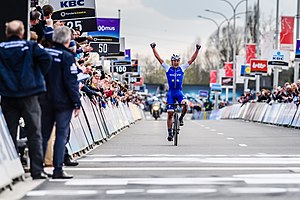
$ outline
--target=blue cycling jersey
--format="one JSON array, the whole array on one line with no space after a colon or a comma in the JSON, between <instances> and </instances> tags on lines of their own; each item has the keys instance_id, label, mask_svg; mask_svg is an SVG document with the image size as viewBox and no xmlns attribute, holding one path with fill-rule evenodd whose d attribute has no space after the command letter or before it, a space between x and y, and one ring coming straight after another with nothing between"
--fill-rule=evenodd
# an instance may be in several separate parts
<instances>
[{"instance_id":1,"label":"blue cycling jersey","mask_svg":"<svg viewBox=\"0 0 300 200\"><path fill-rule=\"evenodd\" d=\"M167 99L168 104L168 111L172 111L174 110L174 106L169 104L173 104L177 102L181 104L182 100L186 99L182 91L182 87L184 76L184 71L188 68L189 64L187 63L183 64L176 68L165 63L162 63L163 68L165 69L168 82L169 88Z\"/></svg>"},{"instance_id":2,"label":"blue cycling jersey","mask_svg":"<svg viewBox=\"0 0 300 200\"><path fill-rule=\"evenodd\" d=\"M182 86L184 77L184 71L188 68L189 64L187 63L184 64L179 66L180 67L174 68L174 67L169 65L164 62L165 63L162 63L163 68L165 69L168 82L169 87L169 91L175 91L182 90Z\"/></svg>"}]
</instances>

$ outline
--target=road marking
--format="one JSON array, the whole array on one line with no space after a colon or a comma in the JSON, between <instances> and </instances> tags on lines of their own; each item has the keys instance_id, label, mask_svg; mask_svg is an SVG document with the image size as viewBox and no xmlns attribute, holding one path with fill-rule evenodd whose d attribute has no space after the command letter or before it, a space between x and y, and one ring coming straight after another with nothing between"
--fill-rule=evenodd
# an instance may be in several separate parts
<instances>
[{"instance_id":1,"label":"road marking","mask_svg":"<svg viewBox=\"0 0 300 200\"><path fill-rule=\"evenodd\" d=\"M231 137L225 139L229 140L234 140L234 138L229 138Z\"/></svg>"},{"instance_id":2,"label":"road marking","mask_svg":"<svg viewBox=\"0 0 300 200\"><path fill-rule=\"evenodd\" d=\"M278 188L260 187L236 187L234 188L228 188L228 189L231 193L240 194L272 194L285 193L291 191L297 192L300 190L297 188ZM294 189L298 189L298 191L296 190Z\"/></svg>"},{"instance_id":3,"label":"road marking","mask_svg":"<svg viewBox=\"0 0 300 200\"><path fill-rule=\"evenodd\" d=\"M103 167L99 168L63 168L67 171L179 171L183 170L188 171L226 171L224 170L231 171L242 171L246 170L246 171L250 170L263 171L281 171L279 170L285 171L283 170L290 171L295 171L300 170L300 167ZM56 179L52 180L51 178L51 182L57 181L60 179Z\"/></svg>"},{"instance_id":4,"label":"road marking","mask_svg":"<svg viewBox=\"0 0 300 200\"><path fill-rule=\"evenodd\" d=\"M242 164L300 164L300 158L298 157L251 157L247 156L239 157L229 157L225 156L217 157L187 157L180 156L176 157L108 157L89 159L85 159L79 160L80 163L89 162L182 162L192 162L207 163L211 163Z\"/></svg>"},{"instance_id":5,"label":"road marking","mask_svg":"<svg viewBox=\"0 0 300 200\"><path fill-rule=\"evenodd\" d=\"M211 188L204 189L206 188L200 189L180 189L176 188L178 189L153 189L147 190L147 193L152 194L190 194L207 193L213 193L217 192L217 189L209 189Z\"/></svg>"},{"instance_id":6,"label":"road marking","mask_svg":"<svg viewBox=\"0 0 300 200\"><path fill-rule=\"evenodd\" d=\"M205 127L205 129L210 129L210 127Z\"/></svg>"},{"instance_id":7,"label":"road marking","mask_svg":"<svg viewBox=\"0 0 300 200\"><path fill-rule=\"evenodd\" d=\"M300 184L300 176L292 176L293 174L289 174L290 175L285 177L281 175L277 176L277 174L268 174L273 177L265 178L266 177L237 176L235 175L231 177L211 177L189 178L111 178L89 179L75 179L67 180L63 185L72 186L116 186L139 185L174 185L172 186L179 185L238 185L242 184L257 185L279 184L277 185L290 184ZM57 192L62 195L75 194L69 191ZM84 194L85 190L81 191L83 192L77 191L79 195ZM54 194L56 192L50 191Z\"/></svg>"},{"instance_id":8,"label":"road marking","mask_svg":"<svg viewBox=\"0 0 300 200\"><path fill-rule=\"evenodd\" d=\"M216 133L219 135L224 135L224 133Z\"/></svg>"},{"instance_id":9,"label":"road marking","mask_svg":"<svg viewBox=\"0 0 300 200\"><path fill-rule=\"evenodd\" d=\"M220 185L230 185L234 184L238 181L243 181L242 179L236 178L227 177L221 178L217 178L213 177L215 178L111 178L89 179L71 179L66 181L64 185L73 186L112 186L139 185L205 185L209 184L216 185L222 184Z\"/></svg>"},{"instance_id":10,"label":"road marking","mask_svg":"<svg viewBox=\"0 0 300 200\"><path fill-rule=\"evenodd\" d=\"M210 131L217 131L214 129L210 129Z\"/></svg>"},{"instance_id":11,"label":"road marking","mask_svg":"<svg viewBox=\"0 0 300 200\"><path fill-rule=\"evenodd\" d=\"M47 196L45 195L52 196L58 196L56 195L64 196L68 196L85 195L91 195L98 194L98 191L94 190L32 190L34 191L27 192L26 196Z\"/></svg>"},{"instance_id":12,"label":"road marking","mask_svg":"<svg viewBox=\"0 0 300 200\"><path fill-rule=\"evenodd\" d=\"M259 153L257 154L233 154L223 155L225 154L220 155L216 154L217 155L205 154L190 154L184 155L184 158L185 157L268 157L285 157L283 158L292 157L300 157L300 154L271 154ZM99 158L104 157L183 157L183 156L183 155L175 154L134 154L128 155L130 154L124 155L110 155L105 154L101 155L86 155L78 160L81 160L90 157L96 157L94 158L101 157Z\"/></svg>"},{"instance_id":13,"label":"road marking","mask_svg":"<svg viewBox=\"0 0 300 200\"><path fill-rule=\"evenodd\" d=\"M108 190L107 189L106 194L115 195L120 194L135 193L144 193L145 191L145 189L125 189L121 190Z\"/></svg>"},{"instance_id":14,"label":"road marking","mask_svg":"<svg viewBox=\"0 0 300 200\"><path fill-rule=\"evenodd\" d=\"M249 145L245 144L237 144L242 147L247 147Z\"/></svg>"}]
</instances>

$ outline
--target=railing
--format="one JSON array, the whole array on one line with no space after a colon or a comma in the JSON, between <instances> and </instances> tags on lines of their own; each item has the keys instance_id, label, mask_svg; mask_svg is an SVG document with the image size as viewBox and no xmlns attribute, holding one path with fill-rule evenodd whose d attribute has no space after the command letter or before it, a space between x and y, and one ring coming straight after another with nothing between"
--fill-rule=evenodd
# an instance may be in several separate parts
<instances>
[{"instance_id":1,"label":"railing","mask_svg":"<svg viewBox=\"0 0 300 200\"><path fill-rule=\"evenodd\" d=\"M300 110L295 104L291 103L274 103L270 105L266 103L248 103L243 105L239 104L232 105L221 109L209 112L195 112L192 119L244 119L242 120L271 124L292 127L300 127Z\"/></svg>"},{"instance_id":2,"label":"railing","mask_svg":"<svg viewBox=\"0 0 300 200\"><path fill-rule=\"evenodd\" d=\"M119 133L118 132L134 123L138 120L143 118L143 111L138 106L131 103L127 104L119 103L117 107L108 101L106 108L101 108L98 104L94 105L87 97L83 96L81 99L82 105L82 111L78 117L71 120L71 129L70 140L67 146L69 153L80 155L93 148L97 144L107 142L112 135ZM24 170L21 163L8 130L7 126L0 107L0 188L11 187L13 180L17 178L23 178ZM48 148L52 148L51 144Z\"/></svg>"}]
</instances>

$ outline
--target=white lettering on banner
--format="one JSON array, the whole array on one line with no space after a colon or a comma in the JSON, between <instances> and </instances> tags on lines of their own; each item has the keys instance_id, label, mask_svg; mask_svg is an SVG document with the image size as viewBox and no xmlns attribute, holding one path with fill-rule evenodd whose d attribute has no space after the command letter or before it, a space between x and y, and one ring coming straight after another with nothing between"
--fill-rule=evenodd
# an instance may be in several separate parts
<instances>
[{"instance_id":1,"label":"white lettering on banner","mask_svg":"<svg viewBox=\"0 0 300 200\"><path fill-rule=\"evenodd\" d=\"M266 68L266 64L260 63L256 63L254 62L252 66L252 68L262 69Z\"/></svg>"},{"instance_id":2,"label":"white lettering on banner","mask_svg":"<svg viewBox=\"0 0 300 200\"><path fill-rule=\"evenodd\" d=\"M98 26L98 31L115 31L115 27L108 27L101 25L103 26Z\"/></svg>"},{"instance_id":3,"label":"white lettering on banner","mask_svg":"<svg viewBox=\"0 0 300 200\"><path fill-rule=\"evenodd\" d=\"M60 3L60 7L63 8L73 7L80 6L84 6L84 0L79 0L75 1L77 0L74 0L70 1L61 1Z\"/></svg>"}]
</instances>

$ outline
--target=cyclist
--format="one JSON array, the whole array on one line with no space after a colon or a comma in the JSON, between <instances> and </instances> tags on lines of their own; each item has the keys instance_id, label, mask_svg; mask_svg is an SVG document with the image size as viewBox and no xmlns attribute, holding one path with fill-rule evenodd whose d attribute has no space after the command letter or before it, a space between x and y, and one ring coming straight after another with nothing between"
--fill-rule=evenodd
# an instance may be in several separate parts
<instances>
[{"instance_id":1,"label":"cyclist","mask_svg":"<svg viewBox=\"0 0 300 200\"><path fill-rule=\"evenodd\" d=\"M187 107L187 99L184 95L182 91L182 87L184 75L184 71L192 64L197 57L199 51L201 47L201 45L197 44L196 49L192 56L188 62L184 64L180 65L180 56L175 54L172 55L171 60L171 66L165 63L164 61L159 55L156 49L156 45L155 43L151 43L150 45L156 58L160 63L165 70L166 71L166 75L168 82L169 88L167 100L168 106L167 110L168 114L167 122L168 134L168 138L167 136L168 141L172 141L173 139L172 126L172 119L174 112L174 105L170 105L170 104L174 104L177 100L179 104L184 104L181 115L179 118L180 127L184 125L183 120L185 113L186 115Z\"/></svg>"}]
</instances>

